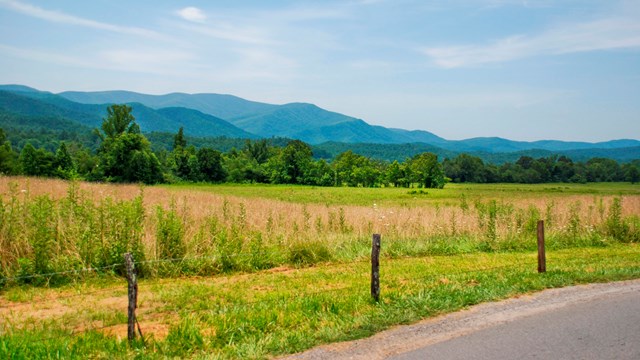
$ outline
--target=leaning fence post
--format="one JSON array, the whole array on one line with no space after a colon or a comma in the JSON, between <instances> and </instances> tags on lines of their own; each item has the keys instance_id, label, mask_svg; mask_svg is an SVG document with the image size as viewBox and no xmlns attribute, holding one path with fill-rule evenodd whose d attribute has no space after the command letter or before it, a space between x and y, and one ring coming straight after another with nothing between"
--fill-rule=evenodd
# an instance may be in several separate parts
<instances>
[{"instance_id":1,"label":"leaning fence post","mask_svg":"<svg viewBox=\"0 0 640 360\"><path fill-rule=\"evenodd\" d=\"M546 273L546 262L545 245L544 224L544 220L539 220L537 224L537 233L538 255L538 273Z\"/></svg>"},{"instance_id":2,"label":"leaning fence post","mask_svg":"<svg viewBox=\"0 0 640 360\"><path fill-rule=\"evenodd\" d=\"M133 257L131 253L125 253L124 256L127 276L128 286L128 341L130 342L134 340L135 336L135 324L136 320L135 315L135 310L137 306L137 278L135 273Z\"/></svg>"},{"instance_id":3,"label":"leaning fence post","mask_svg":"<svg viewBox=\"0 0 640 360\"><path fill-rule=\"evenodd\" d=\"M381 243L381 234L373 234L372 244L371 263L372 267L371 276L371 295L376 302L379 301L380 293L380 283L379 262L379 258Z\"/></svg>"}]
</instances>

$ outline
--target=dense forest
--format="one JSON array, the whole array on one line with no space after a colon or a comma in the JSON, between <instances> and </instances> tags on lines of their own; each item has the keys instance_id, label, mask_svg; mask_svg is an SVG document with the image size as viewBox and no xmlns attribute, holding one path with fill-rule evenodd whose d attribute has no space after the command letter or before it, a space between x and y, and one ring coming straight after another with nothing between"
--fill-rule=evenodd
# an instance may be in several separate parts
<instances>
[{"instance_id":1,"label":"dense forest","mask_svg":"<svg viewBox=\"0 0 640 360\"><path fill-rule=\"evenodd\" d=\"M301 141L277 138L260 140L220 139L213 140L199 139L190 144L181 127L176 134L154 133L143 135L133 116L131 107L124 105L111 105L100 129L79 128L77 124L70 123L61 130L45 130L47 121L65 122L55 117L28 127L17 125L25 121L5 116L2 122L7 129L0 129L0 174L19 175L81 179L91 181L161 183L188 182L212 182L299 184L320 186L409 187L441 188L448 182L494 183L599 182L630 181L634 183L640 181L640 159L622 164L608 158L593 158L583 162L574 162L568 157L555 155L537 158L522 155L516 162L506 162L500 165L483 162L479 157L463 154L447 157L441 163L435 153L427 151L408 156L403 162L376 160L347 150L334 157L327 151L314 154L313 147Z\"/></svg>"}]
</instances>

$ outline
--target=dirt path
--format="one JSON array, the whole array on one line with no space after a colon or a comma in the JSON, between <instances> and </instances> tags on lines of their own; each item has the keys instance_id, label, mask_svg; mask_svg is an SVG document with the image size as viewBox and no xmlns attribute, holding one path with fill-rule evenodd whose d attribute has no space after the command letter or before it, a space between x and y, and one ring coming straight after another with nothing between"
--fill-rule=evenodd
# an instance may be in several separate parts
<instances>
[{"instance_id":1,"label":"dirt path","mask_svg":"<svg viewBox=\"0 0 640 360\"><path fill-rule=\"evenodd\" d=\"M512 321L516 319L575 304L583 303L599 297L640 292L640 280L636 280L599 284L592 284L556 289L552 289L499 302L481 304L459 312L441 316L420 322L413 325L397 327L378 334L370 338L354 341L321 346L302 353L286 357L285 359L384 359L478 331Z\"/></svg>"}]
</instances>

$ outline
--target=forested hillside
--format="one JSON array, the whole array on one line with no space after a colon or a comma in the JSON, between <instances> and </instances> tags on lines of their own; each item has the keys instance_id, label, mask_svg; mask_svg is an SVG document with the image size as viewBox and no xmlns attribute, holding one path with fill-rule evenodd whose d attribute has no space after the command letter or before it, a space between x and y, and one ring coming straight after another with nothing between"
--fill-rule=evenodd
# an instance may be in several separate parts
<instances>
[{"instance_id":1,"label":"forested hillside","mask_svg":"<svg viewBox=\"0 0 640 360\"><path fill-rule=\"evenodd\" d=\"M393 145L361 145L340 149L344 144L331 143L316 149L302 141L279 138L257 140L220 138L216 139L187 138L182 127L174 134L159 133L143 134L129 105L111 105L108 109L99 129L92 130L59 117L51 118L11 113L0 108L0 122L5 129L0 131L0 173L12 175L16 174L96 181L157 183L186 181L195 182L252 182L282 184L298 184L322 186L409 187L443 188L448 181L485 183L496 182L540 183L547 182L637 181L640 177L640 159L621 164L612 159L593 158L583 162L576 162L565 156L552 155L538 158L522 155L514 162L506 162L501 165L486 163L479 157L468 154L458 154L422 144L407 144L402 149L406 155L400 160L380 160L393 150ZM373 153L376 157L359 154L358 150Z\"/></svg>"},{"instance_id":2,"label":"forested hillside","mask_svg":"<svg viewBox=\"0 0 640 360\"><path fill-rule=\"evenodd\" d=\"M281 137L301 140L314 146L326 143L371 144L395 144L400 145L414 143L426 144L455 153L473 153L493 162L513 161L515 157L489 159L490 154L517 153L528 156L537 156L548 150L547 155L572 151L572 155L584 159L596 156L611 157L623 161L629 161L639 156L640 140L624 139L595 143L546 140L530 142L491 137L474 138L462 140L447 140L425 130L405 130L372 125L361 119L323 109L313 104L295 103L276 105L246 100L232 95L212 94L194 94L174 93L163 95L151 95L125 91L79 92L64 92L56 95L19 85L0 85L0 90L45 103L26 109L48 108L38 114L46 116L57 114L93 127L99 126L106 106L125 103L131 105L143 133L156 132L174 133L182 126L187 136L206 137L268 138ZM386 160L405 159L401 153L385 156ZM608 154L603 150L629 148L629 151ZM432 120L425 113L424 123L427 128ZM15 109L5 108L6 110L21 113ZM590 155L590 149L598 152ZM16 103L12 99L8 105Z\"/></svg>"}]
</instances>

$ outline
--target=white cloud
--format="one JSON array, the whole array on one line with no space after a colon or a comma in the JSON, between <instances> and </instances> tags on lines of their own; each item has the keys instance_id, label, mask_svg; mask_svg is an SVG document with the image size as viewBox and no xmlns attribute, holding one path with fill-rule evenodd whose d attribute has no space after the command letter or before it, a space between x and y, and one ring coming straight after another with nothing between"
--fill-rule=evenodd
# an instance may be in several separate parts
<instances>
[{"instance_id":1,"label":"white cloud","mask_svg":"<svg viewBox=\"0 0 640 360\"><path fill-rule=\"evenodd\" d=\"M0 5L20 13L33 17L52 22L85 27L113 32L155 38L162 38L163 36L156 32L146 29L134 27L120 26L79 17L61 12L49 10L36 6L12 0L0 0Z\"/></svg>"},{"instance_id":2,"label":"white cloud","mask_svg":"<svg viewBox=\"0 0 640 360\"><path fill-rule=\"evenodd\" d=\"M27 49L1 44L0 45L0 50L3 54L22 59L24 60L35 61L52 64L57 64L67 66L74 66L86 68L95 67L95 63L88 61L84 61L75 57L51 52L31 49Z\"/></svg>"},{"instance_id":3,"label":"white cloud","mask_svg":"<svg viewBox=\"0 0 640 360\"><path fill-rule=\"evenodd\" d=\"M566 24L549 29L537 35L530 36L524 35L518 35L507 37L486 45L474 45L434 47L419 49L422 53L429 57L438 66L444 68L454 68L474 66L483 64L505 62L534 56L555 55L572 53L618 49L635 49L640 48L640 22L630 18L611 18L589 22Z\"/></svg>"},{"instance_id":4,"label":"white cloud","mask_svg":"<svg viewBox=\"0 0 640 360\"><path fill-rule=\"evenodd\" d=\"M204 23L207 18L207 17L201 9L194 7L187 7L182 9L177 12L179 16L188 21L200 23Z\"/></svg>"},{"instance_id":5,"label":"white cloud","mask_svg":"<svg viewBox=\"0 0 640 360\"><path fill-rule=\"evenodd\" d=\"M0 44L0 52L9 56L29 61L66 66L91 69L132 72L160 75L183 74L184 64L195 60L195 56L190 53L172 50L138 49L120 49L108 50L85 56L70 56L62 53L45 50L20 48L8 45Z\"/></svg>"},{"instance_id":6,"label":"white cloud","mask_svg":"<svg viewBox=\"0 0 640 360\"><path fill-rule=\"evenodd\" d=\"M174 73L196 58L192 54L172 49L168 50L148 48L150 49L119 49L107 50L100 52L100 62L103 66L124 71L157 74L161 74Z\"/></svg>"},{"instance_id":7,"label":"white cloud","mask_svg":"<svg viewBox=\"0 0 640 360\"><path fill-rule=\"evenodd\" d=\"M214 26L194 25L181 25L180 27L186 30L217 39L250 44L259 44L263 45L274 44L275 42L269 39L266 34L269 32L265 29L261 29L253 27L244 27L233 25L226 23L222 23Z\"/></svg>"},{"instance_id":8,"label":"white cloud","mask_svg":"<svg viewBox=\"0 0 640 360\"><path fill-rule=\"evenodd\" d=\"M237 63L229 69L228 73L232 78L243 79L267 79L281 81L285 81L293 77L298 67L298 62L267 49L245 48L234 50L238 57Z\"/></svg>"}]
</instances>

